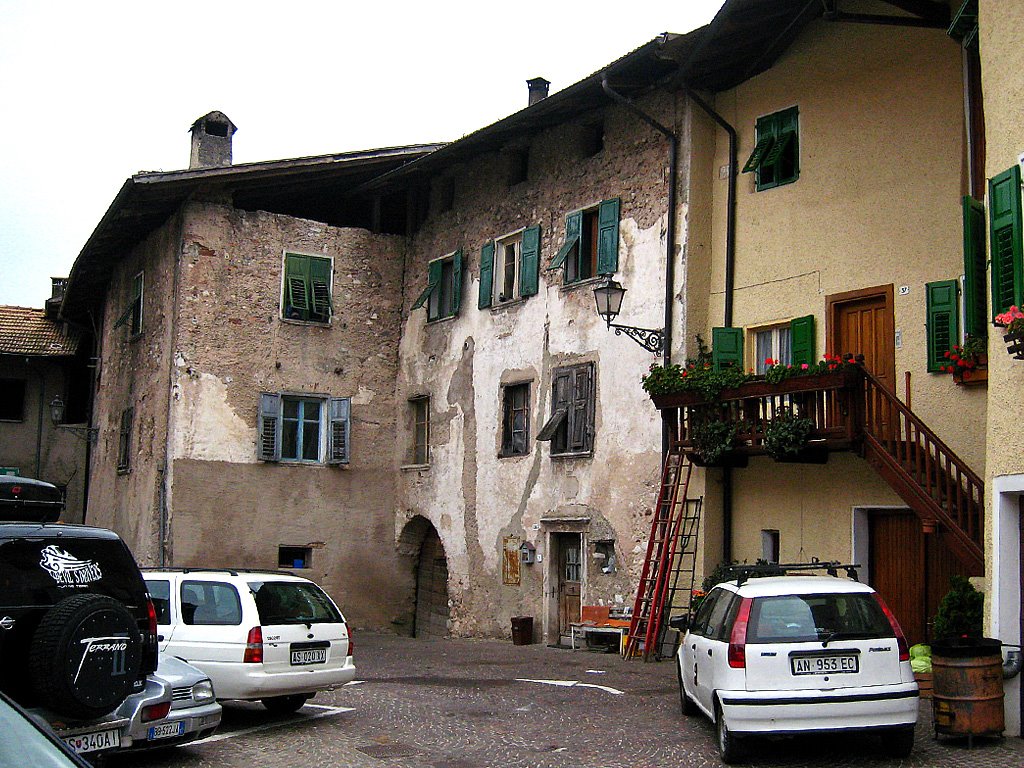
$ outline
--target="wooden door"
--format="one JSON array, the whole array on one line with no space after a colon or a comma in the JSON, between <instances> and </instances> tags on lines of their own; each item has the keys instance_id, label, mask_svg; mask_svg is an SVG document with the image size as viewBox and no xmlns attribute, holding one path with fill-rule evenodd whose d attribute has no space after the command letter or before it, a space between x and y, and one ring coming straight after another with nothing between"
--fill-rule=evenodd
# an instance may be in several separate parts
<instances>
[{"instance_id":1,"label":"wooden door","mask_svg":"<svg viewBox=\"0 0 1024 768\"><path fill-rule=\"evenodd\" d=\"M949 589L951 574L966 575L966 571L939 534L924 534L920 519L910 511L896 510L885 510L871 513L869 530L870 566L869 583L879 592L892 610L911 645L931 641L929 623L935 615L939 602Z\"/></svg>"},{"instance_id":2,"label":"wooden door","mask_svg":"<svg viewBox=\"0 0 1024 768\"><path fill-rule=\"evenodd\" d=\"M415 636L445 637L448 633L448 570L443 545L435 529L430 527L421 546L417 567L416 596Z\"/></svg>"},{"instance_id":3,"label":"wooden door","mask_svg":"<svg viewBox=\"0 0 1024 768\"><path fill-rule=\"evenodd\" d=\"M569 534L558 534L559 556L559 582L558 586L559 602L559 633L564 636L570 636L572 623L580 622L582 569L581 550L581 534Z\"/></svg>"},{"instance_id":4,"label":"wooden door","mask_svg":"<svg viewBox=\"0 0 1024 768\"><path fill-rule=\"evenodd\" d=\"M829 330L828 335L828 346L830 354L844 354L863 355L866 368L883 382L889 390L895 392L895 359L893 297L893 287L888 285L835 295L827 297Z\"/></svg>"}]
</instances>

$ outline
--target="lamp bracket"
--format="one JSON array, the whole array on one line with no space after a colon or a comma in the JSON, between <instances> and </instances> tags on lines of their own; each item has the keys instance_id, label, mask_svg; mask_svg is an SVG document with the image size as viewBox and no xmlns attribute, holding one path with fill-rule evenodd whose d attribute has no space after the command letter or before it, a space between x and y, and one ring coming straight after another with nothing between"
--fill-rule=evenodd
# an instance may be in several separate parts
<instances>
[{"instance_id":1,"label":"lamp bracket","mask_svg":"<svg viewBox=\"0 0 1024 768\"><path fill-rule=\"evenodd\" d=\"M97 427L85 427L60 424L56 426L60 429L68 431L91 444L96 444L99 430Z\"/></svg>"},{"instance_id":2,"label":"lamp bracket","mask_svg":"<svg viewBox=\"0 0 1024 768\"><path fill-rule=\"evenodd\" d=\"M626 335L653 354L659 354L663 351L664 345L664 336L663 329L650 329L610 323L609 327L615 329L616 335Z\"/></svg>"}]
</instances>

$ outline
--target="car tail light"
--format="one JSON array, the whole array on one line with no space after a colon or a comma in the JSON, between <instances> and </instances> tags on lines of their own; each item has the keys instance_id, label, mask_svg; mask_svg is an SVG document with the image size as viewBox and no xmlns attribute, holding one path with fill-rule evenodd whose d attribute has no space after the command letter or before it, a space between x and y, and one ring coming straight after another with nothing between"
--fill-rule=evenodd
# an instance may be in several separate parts
<instances>
[{"instance_id":1,"label":"car tail light","mask_svg":"<svg viewBox=\"0 0 1024 768\"><path fill-rule=\"evenodd\" d=\"M147 598L147 608L148 630L151 637L157 637L158 629L157 613L152 599Z\"/></svg>"},{"instance_id":2,"label":"car tail light","mask_svg":"<svg viewBox=\"0 0 1024 768\"><path fill-rule=\"evenodd\" d=\"M352 633L351 628L348 628L348 656L354 656L354 642Z\"/></svg>"},{"instance_id":3,"label":"car tail light","mask_svg":"<svg viewBox=\"0 0 1024 768\"><path fill-rule=\"evenodd\" d=\"M881 596L876 591L873 595L876 600L883 611L890 624L898 643L899 657L899 661L909 661L910 657L908 643L896 618Z\"/></svg>"},{"instance_id":4,"label":"car tail light","mask_svg":"<svg viewBox=\"0 0 1024 768\"><path fill-rule=\"evenodd\" d=\"M745 648L747 631L752 601L752 598L741 598L741 602L732 628L728 650L728 663L731 668L745 668Z\"/></svg>"},{"instance_id":5,"label":"car tail light","mask_svg":"<svg viewBox=\"0 0 1024 768\"><path fill-rule=\"evenodd\" d=\"M249 630L246 646L243 658L243 663L263 663L263 645L262 630L260 626L256 626Z\"/></svg>"},{"instance_id":6,"label":"car tail light","mask_svg":"<svg viewBox=\"0 0 1024 768\"><path fill-rule=\"evenodd\" d=\"M166 717L171 707L171 702L156 704L142 708L142 720L145 722L162 719Z\"/></svg>"}]
</instances>

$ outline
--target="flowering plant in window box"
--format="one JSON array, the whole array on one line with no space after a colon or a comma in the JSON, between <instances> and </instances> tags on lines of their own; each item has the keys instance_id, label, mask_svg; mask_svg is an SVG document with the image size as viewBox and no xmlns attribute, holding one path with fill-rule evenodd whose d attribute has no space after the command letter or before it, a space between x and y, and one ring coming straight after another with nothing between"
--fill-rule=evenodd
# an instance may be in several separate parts
<instances>
[{"instance_id":1,"label":"flowering plant in window box","mask_svg":"<svg viewBox=\"0 0 1024 768\"><path fill-rule=\"evenodd\" d=\"M1014 304L1008 311L995 316L994 321L997 326L1003 326L1005 329L1003 338L1007 345L1008 352L1017 359L1024 359L1024 313Z\"/></svg>"},{"instance_id":2,"label":"flowering plant in window box","mask_svg":"<svg viewBox=\"0 0 1024 768\"><path fill-rule=\"evenodd\" d=\"M766 358L765 381L771 384L776 384L787 379L802 376L810 376L831 373L844 370L855 365L852 354L847 354L845 358L839 355L825 354L821 360L813 364L803 363L799 365L785 364L772 358Z\"/></svg>"},{"instance_id":3,"label":"flowering plant in window box","mask_svg":"<svg viewBox=\"0 0 1024 768\"><path fill-rule=\"evenodd\" d=\"M981 380L980 371L985 368L987 362L985 341L979 337L968 336L963 345L956 345L950 350L944 353L944 357L948 362L943 368L946 372L951 374L955 383L962 384Z\"/></svg>"}]
</instances>

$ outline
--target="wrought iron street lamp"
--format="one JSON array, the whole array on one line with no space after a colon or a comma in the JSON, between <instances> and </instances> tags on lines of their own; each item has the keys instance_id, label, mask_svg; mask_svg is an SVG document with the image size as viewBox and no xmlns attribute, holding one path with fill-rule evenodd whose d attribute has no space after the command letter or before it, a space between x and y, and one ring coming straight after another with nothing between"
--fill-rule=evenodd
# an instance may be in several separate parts
<instances>
[{"instance_id":1,"label":"wrought iron street lamp","mask_svg":"<svg viewBox=\"0 0 1024 768\"><path fill-rule=\"evenodd\" d=\"M51 419L55 427L68 431L94 445L98 435L98 428L62 424L65 411L65 404L58 395L50 403L50 413Z\"/></svg>"},{"instance_id":2,"label":"wrought iron street lamp","mask_svg":"<svg viewBox=\"0 0 1024 768\"><path fill-rule=\"evenodd\" d=\"M616 335L625 334L653 354L661 354L664 344L664 336L663 329L650 329L612 323L620 312L623 298L626 291L611 275L607 275L604 282L595 287L594 294L598 313L605 321L608 329L615 329Z\"/></svg>"}]
</instances>

